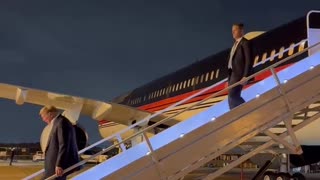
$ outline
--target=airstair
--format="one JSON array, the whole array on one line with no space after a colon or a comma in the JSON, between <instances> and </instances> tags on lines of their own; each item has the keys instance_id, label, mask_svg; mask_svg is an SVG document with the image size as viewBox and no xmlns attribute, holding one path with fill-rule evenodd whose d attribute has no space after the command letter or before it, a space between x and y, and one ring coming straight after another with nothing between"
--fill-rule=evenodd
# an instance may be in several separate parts
<instances>
[{"instance_id":1,"label":"airstair","mask_svg":"<svg viewBox=\"0 0 320 180\"><path fill-rule=\"evenodd\" d=\"M72 178L76 180L99 179L128 179L132 180L151 179L155 180L166 179L170 180L180 179L218 156L229 152L247 143L251 145L250 150L244 152L242 156L228 165L207 175L204 179L213 179L232 169L248 159L259 153L267 151L278 151L273 146L280 144L293 154L301 154L302 150L294 133L320 118L320 111L313 111L313 107L320 103L320 40L308 39L309 47L280 61L261 71L249 77L245 81L268 71L273 75L257 83L242 91L242 95L247 102L229 112L227 100L222 101L198 114L161 132L150 138L146 135L147 131L177 115L166 118L138 132L130 138L122 140L120 135L126 131L164 112L177 105L187 101L193 97L190 97L159 112L112 136L102 140L84 149L80 153L107 140L116 137L120 139L118 143L92 156L91 159L117 146L122 147L122 152L106 161L87 170ZM274 68L298 56L308 52L309 56L278 72ZM144 136L144 141L128 149L124 147L123 143L139 135ZM224 93L230 89L243 82L239 82L206 98L208 99ZM67 169L67 171L85 163L89 158ZM285 131L275 133L274 128L281 126ZM294 121L293 119L297 119L306 112L311 112L302 119ZM217 85L215 84L194 95L198 95ZM25 179L31 179L42 172L37 173ZM299 46L298 42L295 47Z\"/></svg>"}]
</instances>

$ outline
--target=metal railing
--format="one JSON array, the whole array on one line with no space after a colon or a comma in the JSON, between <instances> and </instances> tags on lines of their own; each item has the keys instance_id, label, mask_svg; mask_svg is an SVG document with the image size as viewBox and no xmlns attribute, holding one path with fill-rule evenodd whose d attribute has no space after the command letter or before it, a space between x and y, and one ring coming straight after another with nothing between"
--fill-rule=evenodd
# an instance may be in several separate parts
<instances>
[{"instance_id":1,"label":"metal railing","mask_svg":"<svg viewBox=\"0 0 320 180\"><path fill-rule=\"evenodd\" d=\"M149 155L152 156L153 152L149 139L146 134L146 132L157 126L186 111L193 107L198 105L210 99L223 93L236 86L243 84L249 80L264 72L269 70L274 71L275 67L287 61L304 53L310 49L319 46L320 42L319 42L296 53L290 56L289 56L282 60L273 64L266 68L247 77L236 83L221 90L190 106L172 115L161 120L122 140L120 135L125 132L130 130L139 125L148 121L152 118L162 114L167 111L201 94L226 81L227 78L220 81L192 95L187 98L180 101L156 113L151 115L136 123L120 131L89 146L79 151L79 155L86 151L106 141L116 138L121 139L116 143L93 155L89 158L83 160L75 164L64 170L64 174L84 164L88 161L106 152L139 135L143 135L145 140L146 140L150 151ZM268 61L283 53L288 52L289 50L298 46L302 43L305 43L309 40L305 39L288 48L283 51L276 54L258 63L253 67L255 67ZM24 180L28 180L33 178L39 175L45 171L43 169L25 178ZM46 179L49 180L58 176L54 175Z\"/></svg>"}]
</instances>

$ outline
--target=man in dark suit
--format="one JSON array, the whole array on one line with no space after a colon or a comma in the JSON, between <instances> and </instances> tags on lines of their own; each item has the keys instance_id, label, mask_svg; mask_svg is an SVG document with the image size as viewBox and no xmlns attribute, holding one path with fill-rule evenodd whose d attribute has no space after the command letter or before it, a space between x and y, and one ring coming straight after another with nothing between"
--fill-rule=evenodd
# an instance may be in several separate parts
<instances>
[{"instance_id":1,"label":"man in dark suit","mask_svg":"<svg viewBox=\"0 0 320 180\"><path fill-rule=\"evenodd\" d=\"M40 110L40 115L44 122L48 123L49 131L50 131L45 147L45 157L44 170L45 168L44 179L45 179L55 174L59 177L55 179L62 180L66 179L66 176L74 171L64 174L64 170L78 162L79 162L78 149L76 141L76 136L74 128L70 121L66 117L62 116L56 108L51 106L52 107L45 107Z\"/></svg>"},{"instance_id":2,"label":"man in dark suit","mask_svg":"<svg viewBox=\"0 0 320 180\"><path fill-rule=\"evenodd\" d=\"M244 33L244 28L243 24L234 24L232 27L232 34L235 41L230 53L228 64L228 82L229 86L230 86L242 80L250 75L252 70L252 61L251 48L249 42L246 38L243 37ZM243 98L241 97L241 93L243 86L244 85L239 85L229 90L228 99L230 109L232 109L236 107L245 102Z\"/></svg>"}]
</instances>

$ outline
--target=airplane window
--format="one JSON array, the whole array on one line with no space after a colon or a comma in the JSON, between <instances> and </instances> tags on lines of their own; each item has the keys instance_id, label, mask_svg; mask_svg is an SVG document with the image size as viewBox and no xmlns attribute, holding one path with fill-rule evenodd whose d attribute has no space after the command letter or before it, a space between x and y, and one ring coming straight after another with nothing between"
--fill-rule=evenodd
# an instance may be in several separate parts
<instances>
[{"instance_id":1,"label":"airplane window","mask_svg":"<svg viewBox=\"0 0 320 180\"><path fill-rule=\"evenodd\" d=\"M289 48L288 55L291 56L294 52L294 45L296 44L292 43L290 45L290 50Z\"/></svg>"},{"instance_id":2,"label":"airplane window","mask_svg":"<svg viewBox=\"0 0 320 180\"><path fill-rule=\"evenodd\" d=\"M206 75L205 81L208 81L209 77L209 71Z\"/></svg>"},{"instance_id":3,"label":"airplane window","mask_svg":"<svg viewBox=\"0 0 320 180\"><path fill-rule=\"evenodd\" d=\"M214 76L214 69L211 73L210 81L211 80L213 80Z\"/></svg>"},{"instance_id":4,"label":"airplane window","mask_svg":"<svg viewBox=\"0 0 320 180\"><path fill-rule=\"evenodd\" d=\"M275 57L274 54L275 56L276 52L275 50L272 50L270 56L270 61L273 61Z\"/></svg>"},{"instance_id":5,"label":"airplane window","mask_svg":"<svg viewBox=\"0 0 320 180\"><path fill-rule=\"evenodd\" d=\"M191 82L191 86L194 86L195 80L195 78L193 77Z\"/></svg>"},{"instance_id":6,"label":"airplane window","mask_svg":"<svg viewBox=\"0 0 320 180\"><path fill-rule=\"evenodd\" d=\"M175 84L173 84L172 88L172 92L176 91L175 90Z\"/></svg>"},{"instance_id":7,"label":"airplane window","mask_svg":"<svg viewBox=\"0 0 320 180\"><path fill-rule=\"evenodd\" d=\"M217 69L216 72L216 78L220 77L219 76L219 73L220 69Z\"/></svg>"},{"instance_id":8,"label":"airplane window","mask_svg":"<svg viewBox=\"0 0 320 180\"><path fill-rule=\"evenodd\" d=\"M279 51L279 56L278 57L279 59L283 58L284 48L285 47L281 47Z\"/></svg>"},{"instance_id":9,"label":"airplane window","mask_svg":"<svg viewBox=\"0 0 320 180\"><path fill-rule=\"evenodd\" d=\"M205 74L201 75L201 78L200 83L202 83L204 79L204 75Z\"/></svg>"},{"instance_id":10,"label":"airplane window","mask_svg":"<svg viewBox=\"0 0 320 180\"><path fill-rule=\"evenodd\" d=\"M267 57L267 53L265 53L262 55L262 59L261 60L263 64L264 64Z\"/></svg>"},{"instance_id":11,"label":"airplane window","mask_svg":"<svg viewBox=\"0 0 320 180\"><path fill-rule=\"evenodd\" d=\"M257 64L259 60L259 56L257 55L255 56L254 65L256 65Z\"/></svg>"},{"instance_id":12,"label":"airplane window","mask_svg":"<svg viewBox=\"0 0 320 180\"><path fill-rule=\"evenodd\" d=\"M196 79L195 84L198 84L199 82L199 76L197 76Z\"/></svg>"},{"instance_id":13,"label":"airplane window","mask_svg":"<svg viewBox=\"0 0 320 180\"><path fill-rule=\"evenodd\" d=\"M183 89L184 88L186 87L186 81L184 81Z\"/></svg>"},{"instance_id":14,"label":"airplane window","mask_svg":"<svg viewBox=\"0 0 320 180\"><path fill-rule=\"evenodd\" d=\"M181 82L180 85L179 90L183 89L182 88L183 82Z\"/></svg>"},{"instance_id":15,"label":"airplane window","mask_svg":"<svg viewBox=\"0 0 320 180\"><path fill-rule=\"evenodd\" d=\"M298 51L300 52L304 50L306 43L306 41L304 41L300 43Z\"/></svg>"}]
</instances>

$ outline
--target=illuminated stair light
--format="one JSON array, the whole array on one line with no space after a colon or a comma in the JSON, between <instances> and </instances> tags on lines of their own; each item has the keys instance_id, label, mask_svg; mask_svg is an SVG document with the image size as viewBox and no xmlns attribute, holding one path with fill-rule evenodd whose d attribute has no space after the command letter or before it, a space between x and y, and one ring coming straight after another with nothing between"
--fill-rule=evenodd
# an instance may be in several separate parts
<instances>
[{"instance_id":1,"label":"illuminated stair light","mask_svg":"<svg viewBox=\"0 0 320 180\"><path fill-rule=\"evenodd\" d=\"M260 94L258 94L257 93L256 98L259 98L260 96Z\"/></svg>"},{"instance_id":2,"label":"illuminated stair light","mask_svg":"<svg viewBox=\"0 0 320 180\"><path fill-rule=\"evenodd\" d=\"M287 83L288 81L289 80L284 80L283 83Z\"/></svg>"},{"instance_id":3,"label":"illuminated stair light","mask_svg":"<svg viewBox=\"0 0 320 180\"><path fill-rule=\"evenodd\" d=\"M151 152L149 150L146 154L147 156L151 154Z\"/></svg>"},{"instance_id":4,"label":"illuminated stair light","mask_svg":"<svg viewBox=\"0 0 320 180\"><path fill-rule=\"evenodd\" d=\"M216 118L217 117L213 117L212 116L211 121L214 121Z\"/></svg>"},{"instance_id":5,"label":"illuminated stair light","mask_svg":"<svg viewBox=\"0 0 320 180\"><path fill-rule=\"evenodd\" d=\"M183 138L184 136L183 132L180 136L180 138Z\"/></svg>"},{"instance_id":6,"label":"illuminated stair light","mask_svg":"<svg viewBox=\"0 0 320 180\"><path fill-rule=\"evenodd\" d=\"M310 66L309 70L310 68L310 70L314 69L314 66Z\"/></svg>"}]
</instances>

